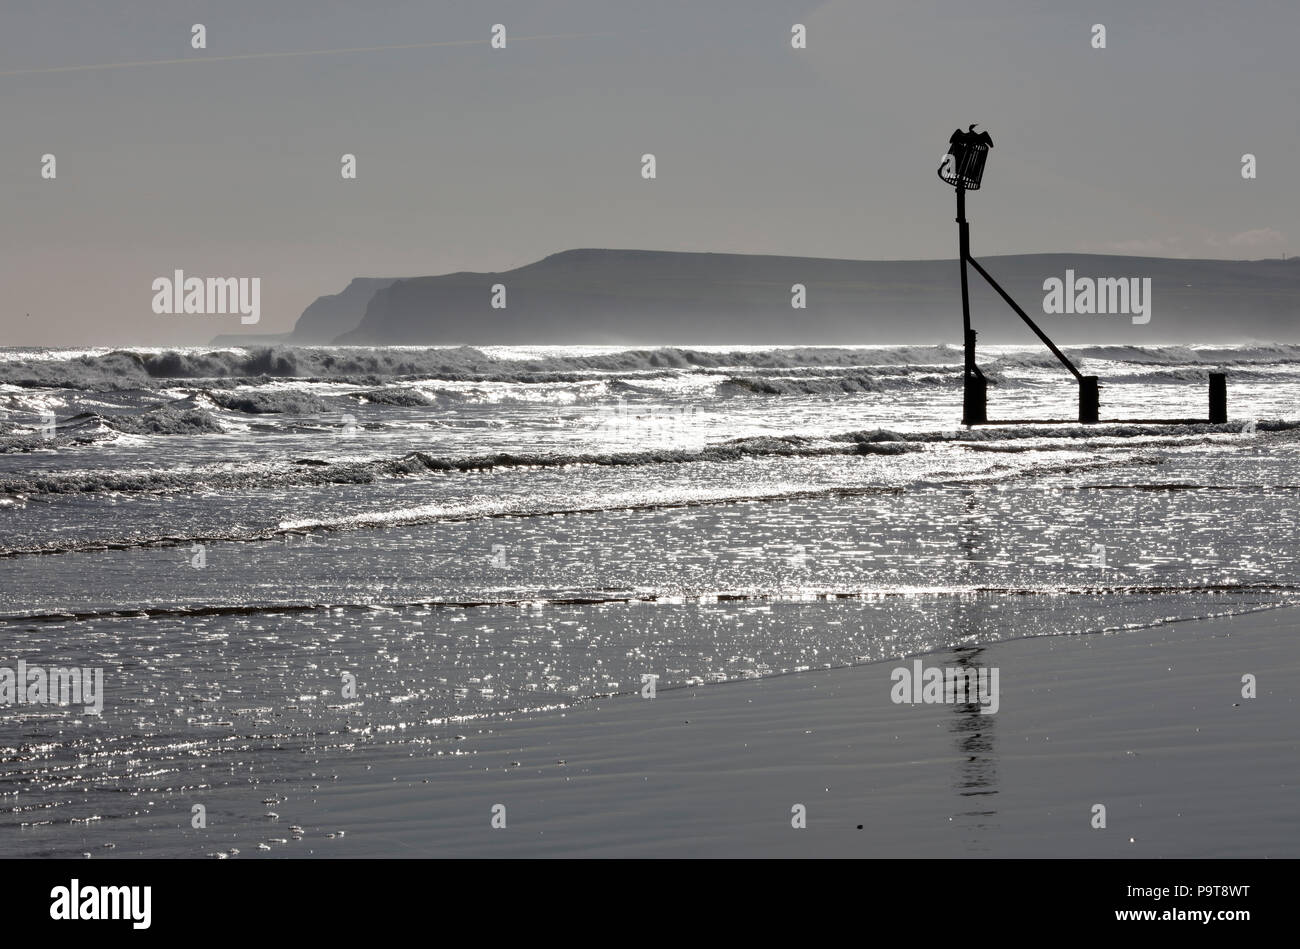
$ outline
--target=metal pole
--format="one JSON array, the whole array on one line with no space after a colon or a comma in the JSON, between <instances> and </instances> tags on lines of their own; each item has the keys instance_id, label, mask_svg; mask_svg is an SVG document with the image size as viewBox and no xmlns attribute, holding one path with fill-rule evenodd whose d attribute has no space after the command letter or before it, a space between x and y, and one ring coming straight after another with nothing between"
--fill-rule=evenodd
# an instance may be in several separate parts
<instances>
[{"instance_id":1,"label":"metal pole","mask_svg":"<svg viewBox=\"0 0 1300 949\"><path fill-rule=\"evenodd\" d=\"M976 363L975 331L971 328L968 282L967 263L970 258L969 227L965 214L965 188L959 183L956 188L957 204L957 222L959 226L960 277L962 298L964 358L963 381L963 425L984 424L987 420L986 393L986 382Z\"/></svg>"},{"instance_id":2,"label":"metal pole","mask_svg":"<svg viewBox=\"0 0 1300 949\"><path fill-rule=\"evenodd\" d=\"M965 188L959 184L956 188L957 210L956 220L959 225L959 243L963 322L963 336L965 348L965 373L970 374L974 362L974 354L970 341L971 322L970 322L967 271L967 260L969 256L969 227L965 215Z\"/></svg>"}]
</instances>

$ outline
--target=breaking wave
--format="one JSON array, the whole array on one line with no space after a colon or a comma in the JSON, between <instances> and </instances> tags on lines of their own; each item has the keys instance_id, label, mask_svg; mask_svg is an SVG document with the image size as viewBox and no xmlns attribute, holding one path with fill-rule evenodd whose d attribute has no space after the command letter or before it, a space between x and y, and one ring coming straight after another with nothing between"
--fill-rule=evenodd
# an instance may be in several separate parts
<instances>
[{"instance_id":1,"label":"breaking wave","mask_svg":"<svg viewBox=\"0 0 1300 949\"><path fill-rule=\"evenodd\" d=\"M440 456L417 450L395 458L336 462L304 457L291 463L136 470L95 470L51 473L0 479L0 497L96 493L133 493L370 483L383 479L425 474L479 472L511 468L555 468L571 466L634 467L661 464L717 463L764 457L811 457L841 455L893 455L925 450L928 445L944 443L975 450L1040 452L1076 447L1072 442L1115 439L1136 448L1145 443L1172 446L1198 443L1209 436L1240 434L1237 424L1196 423L1180 425L1175 433L1163 425L1123 424L1080 425L1046 429L1029 426L1000 426L960 431L898 433L882 429L849 432L814 438L796 435L760 436L726 440L695 448L661 448L638 451L592 452L504 452L467 456ZM80 424L95 422L140 432L173 425L217 425L211 417L189 411L158 410L139 416L82 416ZM1260 420L1256 432L1289 432L1300 428L1300 421ZM1021 446L1003 444L1021 440L1034 442ZM40 445L37 436L21 436Z\"/></svg>"},{"instance_id":2,"label":"breaking wave","mask_svg":"<svg viewBox=\"0 0 1300 949\"><path fill-rule=\"evenodd\" d=\"M206 397L223 408L251 414L276 414L317 415L329 411L330 404L315 394L295 390L241 391L212 390L206 393Z\"/></svg>"},{"instance_id":3,"label":"breaking wave","mask_svg":"<svg viewBox=\"0 0 1300 949\"><path fill-rule=\"evenodd\" d=\"M757 501L789 501L860 497L902 493L907 487L875 484L759 491L742 490L735 493L697 498L638 501L619 500L566 506L528 500L508 502L492 506L433 503L413 507L284 521L274 526L252 527L235 526L218 533L195 533L124 537L117 539L59 539L28 547L0 546L0 557L8 557L137 548L187 546L194 543L265 541L305 533L400 527L501 518L545 517L631 510L643 511L708 507ZM935 471L912 483L911 488L926 489L1006 482L1065 473L1082 473L1126 466L1161 464L1160 459L1128 455L1101 460L1073 461L1053 464L1037 463L1016 468L998 464L976 473ZM412 470L443 470L438 460L421 459ZM398 463L410 464L409 456Z\"/></svg>"},{"instance_id":4,"label":"breaking wave","mask_svg":"<svg viewBox=\"0 0 1300 949\"><path fill-rule=\"evenodd\" d=\"M934 365L841 368L837 367L807 367L773 368L746 374L732 374L716 386L718 395L835 395L889 391L929 389L954 389L961 385L960 375L954 372L937 372ZM991 371L985 375L992 384L1004 384L1000 376Z\"/></svg>"},{"instance_id":5,"label":"breaking wave","mask_svg":"<svg viewBox=\"0 0 1300 949\"><path fill-rule=\"evenodd\" d=\"M138 388L151 389L180 380L228 380L234 382L289 378L380 386L393 381L427 379L473 382L572 382L620 373L669 374L693 370L895 367L924 371L961 364L961 350L945 345L858 348L848 347L795 347L737 351L716 351L674 347L534 356L497 356L473 347L420 348L323 346L317 347L192 348L165 350L123 349L99 352L49 351L41 354L18 350L0 351L0 384L105 391ZM1300 363L1300 345L1276 343L1226 347L1154 346L1093 346L1066 349L1072 357L1151 365L1192 366ZM1056 364L1047 352L1001 353L989 365L1037 367ZM862 377L861 388L844 391L869 391L871 375Z\"/></svg>"},{"instance_id":6,"label":"breaking wave","mask_svg":"<svg viewBox=\"0 0 1300 949\"><path fill-rule=\"evenodd\" d=\"M20 478L0 479L0 495L26 496L89 493L129 493L232 489L256 487L370 483L380 479L434 473L485 471L504 468L549 468L586 465L633 467L654 464L681 464L699 462L723 462L756 457L867 454L896 454L923 449L922 439L880 431L849 433L827 439L813 439L800 436L769 436L731 440L697 449L662 448L636 452L502 453L447 458L416 450L398 458L342 462L305 458L288 465L216 466L182 469L122 471L100 470L49 473Z\"/></svg>"}]
</instances>

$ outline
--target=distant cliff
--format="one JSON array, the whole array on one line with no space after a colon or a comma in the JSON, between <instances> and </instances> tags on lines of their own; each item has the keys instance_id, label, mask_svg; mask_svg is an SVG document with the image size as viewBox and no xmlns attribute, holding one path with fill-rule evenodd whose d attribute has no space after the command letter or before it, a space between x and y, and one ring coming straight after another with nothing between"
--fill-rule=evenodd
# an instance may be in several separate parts
<instances>
[{"instance_id":1,"label":"distant cliff","mask_svg":"<svg viewBox=\"0 0 1300 949\"><path fill-rule=\"evenodd\" d=\"M508 344L575 343L628 345L693 344L891 344L960 341L959 269L956 261L859 261L750 255L573 249L505 273L463 273L399 280L373 295L358 326L335 341L354 344ZM1232 342L1247 338L1300 340L1300 260L1226 261L1064 254L988 257L981 262L1043 328L1063 343L1122 342ZM1150 321L1140 325L1125 315L1044 314L1045 280L1064 278L1068 268L1081 278L1151 278ZM972 269L971 278L973 319L982 343L1034 342L1029 330ZM791 308L791 286L806 286L807 308ZM491 286L506 286L507 307L491 307Z\"/></svg>"},{"instance_id":2,"label":"distant cliff","mask_svg":"<svg viewBox=\"0 0 1300 949\"><path fill-rule=\"evenodd\" d=\"M392 284L396 278L378 278L356 277L340 293L322 296L313 301L301 314L290 333L270 334L225 334L214 337L210 344L214 346L289 345L321 345L331 343L335 338L356 328L364 315L367 306L374 293Z\"/></svg>"},{"instance_id":3,"label":"distant cliff","mask_svg":"<svg viewBox=\"0 0 1300 949\"><path fill-rule=\"evenodd\" d=\"M612 345L863 344L960 343L959 269L956 260L864 261L748 255L620 250L570 250L504 273L461 273L400 279L357 278L340 294L320 298L306 309L286 342L379 345L607 344ZM1300 341L1300 260L1223 261L1072 254L1038 254L979 258L993 276L1055 340L1068 344L1219 342L1255 340ZM1150 321L1124 314L1044 313L1045 280L1064 280L1068 269L1078 278L1150 278ZM1033 335L972 268L970 273L973 322L983 343L1033 343ZM806 287L806 309L791 308L793 284ZM492 308L492 286L505 285L507 307Z\"/></svg>"},{"instance_id":4,"label":"distant cliff","mask_svg":"<svg viewBox=\"0 0 1300 949\"><path fill-rule=\"evenodd\" d=\"M325 344L357 327L369 302L375 293L390 286L396 278L374 278L356 277L340 293L319 297L304 310L286 341L292 344Z\"/></svg>"}]
</instances>

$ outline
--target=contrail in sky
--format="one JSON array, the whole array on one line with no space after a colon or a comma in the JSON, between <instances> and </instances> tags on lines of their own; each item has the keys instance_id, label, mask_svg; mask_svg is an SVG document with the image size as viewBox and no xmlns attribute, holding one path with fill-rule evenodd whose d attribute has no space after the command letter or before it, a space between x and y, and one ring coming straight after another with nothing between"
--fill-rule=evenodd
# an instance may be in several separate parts
<instances>
[{"instance_id":1,"label":"contrail in sky","mask_svg":"<svg viewBox=\"0 0 1300 949\"><path fill-rule=\"evenodd\" d=\"M36 68L0 71L0 76L24 75L98 70L155 65L204 63L286 57L418 49L488 44L491 38L485 39L444 41L424 43L298 51L256 53L221 56L203 56L169 59L100 64ZM593 37L614 35L609 33L591 34L564 34L510 37L509 42L537 40Z\"/></svg>"}]
</instances>

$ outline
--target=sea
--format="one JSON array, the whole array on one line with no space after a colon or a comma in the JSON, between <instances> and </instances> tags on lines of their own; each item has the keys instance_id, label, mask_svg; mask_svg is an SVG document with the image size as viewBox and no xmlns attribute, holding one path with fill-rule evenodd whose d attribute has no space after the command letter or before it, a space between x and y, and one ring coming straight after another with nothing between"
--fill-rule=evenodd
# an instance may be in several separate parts
<instances>
[{"instance_id":1,"label":"sea","mask_svg":"<svg viewBox=\"0 0 1300 949\"><path fill-rule=\"evenodd\" d=\"M1300 603L1300 345L1256 343L1233 346L1086 346L1066 352L1101 383L1101 424L1077 425L1077 385L1048 352L1026 346L982 348L993 426L961 427L961 350L948 347L326 347L0 350L0 857L275 857L327 829L275 820L282 802L365 774L395 753L438 763L469 754L473 731L643 690L702 689L1027 637L1086 635ZM1227 374L1229 422L1161 425L1132 420L1206 417L1210 371ZM100 687L92 702L58 686L52 669L78 670ZM205 830L196 803L222 831Z\"/></svg>"}]
</instances>

